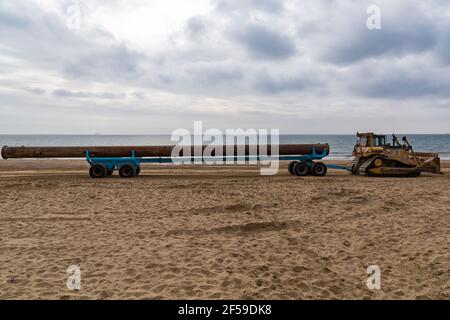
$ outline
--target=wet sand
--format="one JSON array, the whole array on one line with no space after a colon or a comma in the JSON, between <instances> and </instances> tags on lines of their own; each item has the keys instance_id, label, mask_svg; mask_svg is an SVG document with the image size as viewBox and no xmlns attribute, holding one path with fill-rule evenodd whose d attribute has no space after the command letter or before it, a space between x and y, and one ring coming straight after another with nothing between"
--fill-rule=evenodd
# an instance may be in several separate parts
<instances>
[{"instance_id":1,"label":"wet sand","mask_svg":"<svg viewBox=\"0 0 450 320\"><path fill-rule=\"evenodd\" d=\"M276 176L262 177L257 166L144 166L141 176L131 179L113 177L97 180L88 178L86 162L79 160L7 160L0 163L0 299L344 299L450 299L450 163L443 163L445 175L424 175L418 178L373 178L352 176L343 171L331 170L326 177L293 177L288 175L285 168ZM81 267L81 291L71 291L66 287L67 267L75 264ZM366 270L369 265L378 265L381 270L381 290L369 290L366 285L367 275Z\"/></svg>"}]
</instances>

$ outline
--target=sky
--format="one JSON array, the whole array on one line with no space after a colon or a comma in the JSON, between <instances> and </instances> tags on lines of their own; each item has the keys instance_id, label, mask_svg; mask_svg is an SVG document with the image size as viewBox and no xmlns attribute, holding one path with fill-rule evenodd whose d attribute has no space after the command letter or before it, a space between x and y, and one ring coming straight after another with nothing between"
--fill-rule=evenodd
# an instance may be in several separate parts
<instances>
[{"instance_id":1,"label":"sky","mask_svg":"<svg viewBox=\"0 0 450 320\"><path fill-rule=\"evenodd\" d=\"M352 134L358 131L417 133L450 133L450 2L446 0L308 0L109 0L1 0L0 5L0 134L169 134L177 128L192 129L195 120L203 121L203 128L233 129L237 128L280 129L281 134ZM368 28L368 22L378 18L376 28Z\"/></svg>"}]
</instances>

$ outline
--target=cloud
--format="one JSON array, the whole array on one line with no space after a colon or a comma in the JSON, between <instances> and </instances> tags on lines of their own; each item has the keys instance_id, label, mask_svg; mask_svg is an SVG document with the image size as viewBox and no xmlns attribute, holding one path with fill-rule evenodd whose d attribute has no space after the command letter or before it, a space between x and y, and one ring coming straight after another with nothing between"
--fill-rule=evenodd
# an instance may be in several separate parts
<instances>
[{"instance_id":1,"label":"cloud","mask_svg":"<svg viewBox=\"0 0 450 320\"><path fill-rule=\"evenodd\" d=\"M205 21L199 16L195 16L190 18L189 18L187 22L186 23L186 30L189 36L195 38L205 32L207 27Z\"/></svg>"},{"instance_id":2,"label":"cloud","mask_svg":"<svg viewBox=\"0 0 450 320\"><path fill-rule=\"evenodd\" d=\"M45 93L46 91L47 90L37 87L33 87L23 86L25 87L21 87L20 89L26 92L36 95L41 95Z\"/></svg>"},{"instance_id":3,"label":"cloud","mask_svg":"<svg viewBox=\"0 0 450 320\"><path fill-rule=\"evenodd\" d=\"M435 98L440 99L450 98L450 66L436 66L435 60L430 53L424 53L418 58L411 56L398 60L394 62L388 59L378 61L368 60L351 69L339 74L340 79L347 82L347 86L350 94L357 94L361 96L369 98L403 100L428 99L431 101Z\"/></svg>"},{"instance_id":4,"label":"cloud","mask_svg":"<svg viewBox=\"0 0 450 320\"><path fill-rule=\"evenodd\" d=\"M450 86L446 83L440 83L434 79L423 78L421 74L411 74L405 73L401 74L397 73L390 73L382 76L371 79L358 84L356 87L359 93L361 93L365 96L379 98L414 99L418 97L431 96L437 96L450 97Z\"/></svg>"},{"instance_id":5,"label":"cloud","mask_svg":"<svg viewBox=\"0 0 450 320\"><path fill-rule=\"evenodd\" d=\"M226 62L216 63L200 62L187 68L186 72L190 75L202 85L211 85L213 86L219 83L232 81L239 80L243 78L243 73L240 68L232 63L225 61Z\"/></svg>"},{"instance_id":6,"label":"cloud","mask_svg":"<svg viewBox=\"0 0 450 320\"><path fill-rule=\"evenodd\" d=\"M285 6L283 0L215 0L214 3L217 11L223 13L229 13L247 11L260 11L272 13L279 13L284 10Z\"/></svg>"},{"instance_id":7,"label":"cloud","mask_svg":"<svg viewBox=\"0 0 450 320\"><path fill-rule=\"evenodd\" d=\"M257 79L256 84L256 88L261 92L265 94L275 94L289 92L302 92L306 90L311 91L321 88L324 84L317 74L316 77L312 77L304 71L299 71L293 74L271 75L266 72L262 72Z\"/></svg>"},{"instance_id":8,"label":"cloud","mask_svg":"<svg viewBox=\"0 0 450 320\"><path fill-rule=\"evenodd\" d=\"M0 6L0 26L5 27L26 28L30 26L29 19L28 21L27 17L19 14L14 14L14 12L4 4Z\"/></svg>"},{"instance_id":9,"label":"cloud","mask_svg":"<svg viewBox=\"0 0 450 320\"><path fill-rule=\"evenodd\" d=\"M438 33L437 47L436 49L437 55L441 62L445 64L450 65L450 22L446 21L439 24L438 30L437 35Z\"/></svg>"},{"instance_id":10,"label":"cloud","mask_svg":"<svg viewBox=\"0 0 450 320\"><path fill-rule=\"evenodd\" d=\"M143 71L139 70L139 65L138 61L141 59L140 55L124 46L116 45L90 48L86 52L82 52L66 62L63 67L63 72L69 76L75 78L85 78L98 80L119 82L122 81L137 80Z\"/></svg>"},{"instance_id":11,"label":"cloud","mask_svg":"<svg viewBox=\"0 0 450 320\"><path fill-rule=\"evenodd\" d=\"M89 98L110 99L122 99L126 98L126 94L122 93L100 92L96 92L76 91L72 91L64 89L57 89L53 91L53 95L57 97L66 97L85 98Z\"/></svg>"},{"instance_id":12,"label":"cloud","mask_svg":"<svg viewBox=\"0 0 450 320\"><path fill-rule=\"evenodd\" d=\"M420 26L416 27L412 27L405 30L386 27L380 30L363 30L365 29L355 30L353 33L341 38L342 42L337 42L332 45L323 54L324 59L339 64L347 64L357 62L364 59L389 55L393 57L418 53L429 50L434 47L436 41L435 32L431 26L424 28Z\"/></svg>"},{"instance_id":13,"label":"cloud","mask_svg":"<svg viewBox=\"0 0 450 320\"><path fill-rule=\"evenodd\" d=\"M20 122L13 114L15 110L24 117L44 108L49 119L54 111L71 125L68 109L81 115L86 110L104 120L104 126L121 118L131 119L130 109L136 121L144 121L140 117L150 117L164 129L200 115L214 123L228 122L231 126L238 125L236 115L250 115L243 124L282 124L292 118L291 128L296 129L301 118L305 127L313 128L314 119L321 119L323 114L342 120L342 124L330 120L330 128L352 128L360 123L369 115L376 120L380 109L395 119L394 107L403 104L419 124L425 109L437 106L450 111L450 19L450 6L447 1L435 0L362 0L357 2L322 0L309 1L247 0L213 0L208 4L201 0L188 5L190 11L174 0L132 1L117 0L107 6L101 1L82 1L83 24L78 31L67 28L67 9L73 2L65 0L42 1L36 0L0 1L0 77L0 127L10 125L9 119L16 118L17 129ZM381 7L382 30L367 30L367 7L375 3ZM428 122L446 120L437 116Z\"/></svg>"},{"instance_id":14,"label":"cloud","mask_svg":"<svg viewBox=\"0 0 450 320\"><path fill-rule=\"evenodd\" d=\"M249 23L241 30L234 30L234 36L237 41L246 48L251 57L259 59L285 59L293 56L296 52L295 43L287 36L274 30L272 30L263 25L253 23Z\"/></svg>"},{"instance_id":15,"label":"cloud","mask_svg":"<svg viewBox=\"0 0 450 320\"><path fill-rule=\"evenodd\" d=\"M8 19L0 19L0 40L3 46L14 50L15 57L32 64L37 67L63 73L66 77L91 79L107 81L126 81L138 77L138 62L142 56L116 40L111 34L99 27L84 31L76 30L70 30L62 16L50 10L43 10L35 3L27 3L19 0L12 5L0 5L0 15L8 17Z\"/></svg>"},{"instance_id":16,"label":"cloud","mask_svg":"<svg viewBox=\"0 0 450 320\"><path fill-rule=\"evenodd\" d=\"M366 12L367 7L372 4L371 1L361 1L356 4L337 6L336 3L326 11L325 10L318 21L309 23L308 28L300 27L299 36L308 40L310 48L324 61L339 64L353 64L365 59L389 56L394 59L405 55L419 54L434 49L438 36L436 18L429 15L421 9L418 2L398 0L399 1L379 1L379 7L381 11L381 29L368 30L366 23L369 16Z\"/></svg>"}]
</instances>

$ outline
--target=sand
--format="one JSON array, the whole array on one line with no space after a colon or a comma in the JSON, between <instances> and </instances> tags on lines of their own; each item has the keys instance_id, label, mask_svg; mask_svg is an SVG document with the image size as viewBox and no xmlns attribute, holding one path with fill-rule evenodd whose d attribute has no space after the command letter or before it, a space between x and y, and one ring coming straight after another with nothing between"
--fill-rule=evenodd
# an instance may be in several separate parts
<instances>
[{"instance_id":1,"label":"sand","mask_svg":"<svg viewBox=\"0 0 450 320\"><path fill-rule=\"evenodd\" d=\"M345 299L450 299L450 170L447 162L442 176L425 175L419 178L374 178L351 176L344 172L331 170L326 177L291 177L284 169L278 176L260 177L258 167L200 167L144 166L142 176L130 180L113 177L100 180L89 179L85 162L74 160L7 160L0 163L0 299ZM66 268L74 263L81 267L81 291L71 291L66 286ZM366 270L369 265L378 265L381 270L381 290L369 290L366 285L367 275Z\"/></svg>"}]
</instances>

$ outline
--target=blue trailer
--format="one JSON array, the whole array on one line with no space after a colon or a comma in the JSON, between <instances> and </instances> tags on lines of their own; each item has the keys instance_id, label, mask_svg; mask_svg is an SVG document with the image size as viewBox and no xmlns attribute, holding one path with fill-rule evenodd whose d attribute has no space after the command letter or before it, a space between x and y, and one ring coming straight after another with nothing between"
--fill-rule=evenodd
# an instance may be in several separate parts
<instances>
[{"instance_id":1,"label":"blue trailer","mask_svg":"<svg viewBox=\"0 0 450 320\"><path fill-rule=\"evenodd\" d=\"M242 156L202 157L136 157L133 149L129 157L91 157L89 150L86 150L86 159L90 166L89 173L92 178L101 178L112 175L116 170L121 178L131 178L139 175L141 171L141 163L202 163L216 161L220 159L223 163L241 161L265 161L269 160L290 161L288 168L290 174L296 176L305 176L309 175L320 176L326 175L328 168L337 169L341 169L350 171L349 167L345 166L325 164L320 161L328 155L327 149L318 154L313 147L312 153L307 155L271 156L254 156L250 155Z\"/></svg>"}]
</instances>

